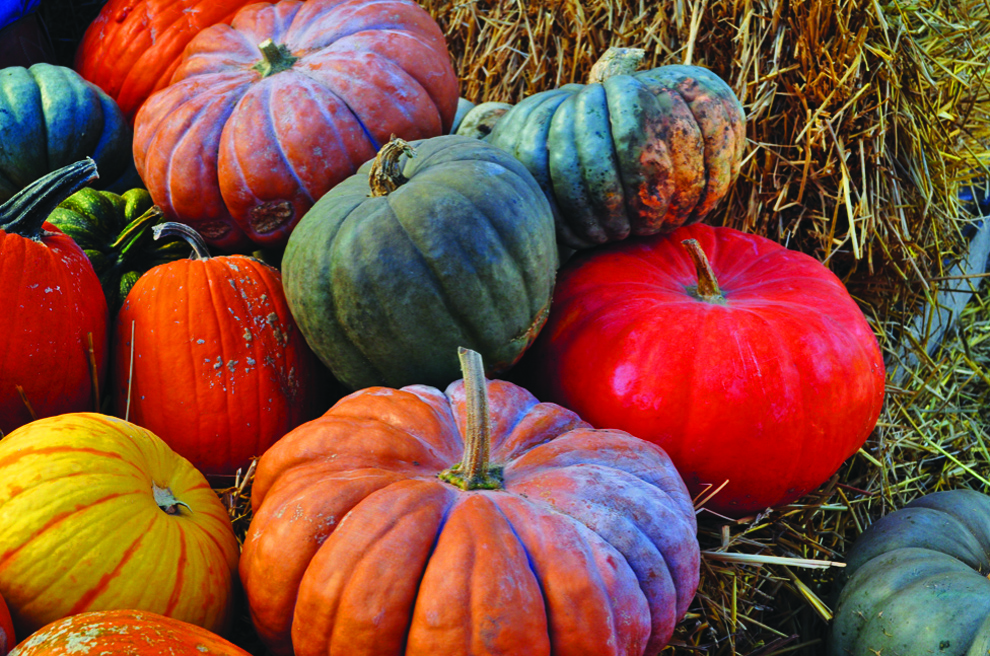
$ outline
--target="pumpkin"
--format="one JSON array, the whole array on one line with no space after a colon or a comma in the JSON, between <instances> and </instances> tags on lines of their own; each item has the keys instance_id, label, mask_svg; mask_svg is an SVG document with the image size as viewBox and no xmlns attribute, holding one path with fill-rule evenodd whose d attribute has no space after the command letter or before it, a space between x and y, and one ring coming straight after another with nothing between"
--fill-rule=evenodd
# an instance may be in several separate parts
<instances>
[{"instance_id":1,"label":"pumpkin","mask_svg":"<svg viewBox=\"0 0 990 656\"><path fill-rule=\"evenodd\" d=\"M457 81L441 29L423 8L410 0L285 0L276 4L259 3L240 10L229 26L219 24L203 31L190 42L169 86L152 95L136 116L134 153L138 171L155 201L170 218L194 226L210 245L228 251L283 248L294 226L319 197L351 174L394 134L411 140L444 134L452 123L458 100Z\"/></svg>"},{"instance_id":2,"label":"pumpkin","mask_svg":"<svg viewBox=\"0 0 990 656\"><path fill-rule=\"evenodd\" d=\"M116 318L113 373L115 413L155 433L208 477L232 476L288 431L320 414L331 402L323 400L322 367L297 329L283 295L280 273L271 266L244 255L211 257L196 232L181 224L166 223L154 228L160 233L178 232L195 250L193 258L162 264L145 273L133 286Z\"/></svg>"},{"instance_id":3,"label":"pumpkin","mask_svg":"<svg viewBox=\"0 0 990 656\"><path fill-rule=\"evenodd\" d=\"M85 32L77 47L73 67L81 76L97 85L117 102L128 122L132 124L138 109L150 95L166 86L181 61L183 50L197 33L217 23L229 23L237 11L256 0L108 0Z\"/></svg>"},{"instance_id":4,"label":"pumpkin","mask_svg":"<svg viewBox=\"0 0 990 656\"><path fill-rule=\"evenodd\" d=\"M142 273L155 266L186 257L189 253L189 246L180 238L163 242L152 239L151 227L163 221L161 210L153 205L150 195L145 189L132 189L121 195L84 188L62 201L47 220L70 237L84 250L99 278L112 315L116 314L131 288Z\"/></svg>"},{"instance_id":5,"label":"pumpkin","mask_svg":"<svg viewBox=\"0 0 990 656\"><path fill-rule=\"evenodd\" d=\"M55 58L50 40L43 22L37 11L41 0L14 0L16 1L4 3L0 10L0 69L12 66L22 66L26 67L39 62L53 62ZM0 654L4 653L0 647Z\"/></svg>"},{"instance_id":6,"label":"pumpkin","mask_svg":"<svg viewBox=\"0 0 990 656\"><path fill-rule=\"evenodd\" d=\"M507 103L490 101L473 106L467 110L454 132L460 135L481 139L485 138L491 133L494 126L497 122L513 105Z\"/></svg>"},{"instance_id":7,"label":"pumpkin","mask_svg":"<svg viewBox=\"0 0 990 656\"><path fill-rule=\"evenodd\" d=\"M126 610L109 610L82 613L53 622L30 636L12 652L12 656L77 656L83 648L90 654L129 654L137 656L250 656L247 652L224 639L198 626L146 611Z\"/></svg>"},{"instance_id":8,"label":"pumpkin","mask_svg":"<svg viewBox=\"0 0 990 656\"><path fill-rule=\"evenodd\" d=\"M0 440L0 592L9 604L18 633L26 636L55 620L87 611L130 608L155 612L222 633L231 624L238 546L227 512L201 473L150 432L120 419L95 413L70 413L31 422Z\"/></svg>"},{"instance_id":9,"label":"pumpkin","mask_svg":"<svg viewBox=\"0 0 990 656\"><path fill-rule=\"evenodd\" d=\"M636 49L610 49L593 69L587 85L570 84L527 97L499 118L487 140L519 158L539 182L554 209L559 241L574 250L626 238L668 232L676 227L702 220L726 194L739 171L746 144L744 111L729 85L709 70L695 66L675 65L634 72L644 51Z\"/></svg>"},{"instance_id":10,"label":"pumpkin","mask_svg":"<svg viewBox=\"0 0 990 656\"><path fill-rule=\"evenodd\" d=\"M719 490L704 507L737 518L791 502L824 483L863 444L877 422L884 395L884 365L875 335L840 280L817 260L758 236L696 223L665 235L628 240L577 254L561 269L548 322L520 369L539 396L572 409L595 426L622 429L658 445L667 451L694 495Z\"/></svg>"},{"instance_id":11,"label":"pumpkin","mask_svg":"<svg viewBox=\"0 0 990 656\"><path fill-rule=\"evenodd\" d=\"M289 240L282 262L287 300L308 343L341 383L353 390L376 385L395 387L416 383L444 386L461 376L455 350L461 344L481 353L491 372L505 371L517 361L546 321L557 263L552 214L538 186L524 166L501 150L467 137L449 135L407 144L401 140L388 143L375 159L322 198L306 215Z\"/></svg>"},{"instance_id":12,"label":"pumpkin","mask_svg":"<svg viewBox=\"0 0 990 656\"><path fill-rule=\"evenodd\" d=\"M259 461L251 499L254 516L244 542L240 571L257 632L275 654L337 654L385 656L436 654L454 656L588 654L640 656L659 653L694 596L701 569L694 511L681 479L662 450L620 431L595 430L567 409L537 401L528 391L503 380L485 381L478 352L460 349L466 377L441 390L423 385L367 388L344 398L319 419L297 428L274 445Z\"/></svg>"},{"instance_id":13,"label":"pumpkin","mask_svg":"<svg viewBox=\"0 0 990 656\"><path fill-rule=\"evenodd\" d=\"M880 518L862 533L849 550L831 631L828 653L837 656L853 654L898 654L905 656L936 654L945 656L986 654L990 648L990 540L990 497L974 491L962 489L932 493L916 499L900 509Z\"/></svg>"},{"instance_id":14,"label":"pumpkin","mask_svg":"<svg viewBox=\"0 0 990 656\"><path fill-rule=\"evenodd\" d=\"M100 172L99 188L114 188L118 179L126 177L133 167L131 130L116 104L96 86L86 81L70 68L38 62L29 68L14 66L0 70L0 132L3 136L3 147L0 151L0 203L10 199L15 193L48 173L88 157L94 158Z\"/></svg>"},{"instance_id":15,"label":"pumpkin","mask_svg":"<svg viewBox=\"0 0 990 656\"><path fill-rule=\"evenodd\" d=\"M96 167L91 159L58 170L40 179L0 206L0 333L5 338L0 360L0 433L5 433L38 417L98 408L100 393L106 380L108 361L108 309L99 281L85 254L72 240L47 223L46 219L61 201L96 177Z\"/></svg>"},{"instance_id":16,"label":"pumpkin","mask_svg":"<svg viewBox=\"0 0 990 656\"><path fill-rule=\"evenodd\" d=\"M12 619L3 597L0 595L0 656L6 656L16 643L16 641Z\"/></svg>"}]
</instances>

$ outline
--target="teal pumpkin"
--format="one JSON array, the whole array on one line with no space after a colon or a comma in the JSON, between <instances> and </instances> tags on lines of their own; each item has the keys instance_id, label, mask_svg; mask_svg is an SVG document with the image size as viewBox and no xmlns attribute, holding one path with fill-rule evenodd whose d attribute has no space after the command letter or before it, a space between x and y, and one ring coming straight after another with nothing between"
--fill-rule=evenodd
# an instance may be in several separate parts
<instances>
[{"instance_id":1,"label":"teal pumpkin","mask_svg":"<svg viewBox=\"0 0 990 656\"><path fill-rule=\"evenodd\" d=\"M731 88L713 72L697 66L675 65L635 72L641 51L630 66L623 63L624 52L620 48L606 53L593 72L590 84L570 84L527 97L500 117L486 140L510 152L526 165L543 189L554 211L559 241L570 248L582 249L636 235L643 236L668 232L680 226L701 221L727 193L738 174L746 144L744 110Z\"/></svg>"},{"instance_id":2,"label":"teal pumpkin","mask_svg":"<svg viewBox=\"0 0 990 656\"><path fill-rule=\"evenodd\" d=\"M99 188L114 188L117 181L124 178L133 181L132 132L116 103L99 88L85 80L69 68L38 62L29 68L13 66L0 70L0 132L3 136L0 148L0 202L6 201L17 192L48 173L90 156L95 162L101 176L93 185Z\"/></svg>"},{"instance_id":3,"label":"teal pumpkin","mask_svg":"<svg viewBox=\"0 0 990 656\"><path fill-rule=\"evenodd\" d=\"M282 260L283 281L289 306L310 347L342 383L353 390L376 385L395 387L419 383L442 387L459 378L458 346L481 352L490 372L506 371L522 356L546 320L558 260L551 209L535 180L519 162L500 149L468 137L449 135L413 142L414 157L406 143L396 139L383 147L377 158L321 198L301 220L291 235Z\"/></svg>"},{"instance_id":4,"label":"teal pumpkin","mask_svg":"<svg viewBox=\"0 0 990 656\"><path fill-rule=\"evenodd\" d=\"M847 555L847 566L840 576L843 584L836 604L829 649L830 656L856 656L872 654L908 656L957 656L987 654L990 649L990 558L990 497L968 489L931 493L876 521L857 539Z\"/></svg>"}]
</instances>

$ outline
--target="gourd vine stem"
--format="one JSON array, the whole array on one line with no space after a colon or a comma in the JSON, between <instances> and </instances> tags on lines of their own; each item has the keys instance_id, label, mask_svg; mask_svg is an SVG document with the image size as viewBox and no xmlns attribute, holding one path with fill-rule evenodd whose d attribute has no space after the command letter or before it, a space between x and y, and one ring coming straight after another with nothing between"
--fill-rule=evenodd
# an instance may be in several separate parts
<instances>
[{"instance_id":1,"label":"gourd vine stem","mask_svg":"<svg viewBox=\"0 0 990 656\"><path fill-rule=\"evenodd\" d=\"M629 75L635 72L646 55L646 50L639 48L613 47L608 48L592 67L588 79L588 84L602 83L609 78L618 75Z\"/></svg>"},{"instance_id":2,"label":"gourd vine stem","mask_svg":"<svg viewBox=\"0 0 990 656\"><path fill-rule=\"evenodd\" d=\"M283 44L276 44L271 39L267 39L257 46L262 54L263 59L252 67L252 68L260 73L263 79L282 71L290 69L299 58L291 54L289 48Z\"/></svg>"},{"instance_id":3,"label":"gourd vine stem","mask_svg":"<svg viewBox=\"0 0 990 656\"><path fill-rule=\"evenodd\" d=\"M0 206L0 230L37 241L41 239L44 223L61 202L93 180L98 178L96 163L88 157L83 160L49 173L21 190Z\"/></svg>"},{"instance_id":4,"label":"gourd vine stem","mask_svg":"<svg viewBox=\"0 0 990 656\"><path fill-rule=\"evenodd\" d=\"M183 238L192 247L193 251L191 259L198 260L205 260L211 258L207 245L199 233L188 225L176 222L165 222L152 227L153 236L156 241L165 236L177 236Z\"/></svg>"},{"instance_id":5,"label":"gourd vine stem","mask_svg":"<svg viewBox=\"0 0 990 656\"><path fill-rule=\"evenodd\" d=\"M703 301L715 303L725 303L725 298L721 291L714 271L706 255L696 239L686 239L681 242L688 252L695 266L698 279L698 284L694 291L695 295Z\"/></svg>"},{"instance_id":6,"label":"gourd vine stem","mask_svg":"<svg viewBox=\"0 0 990 656\"><path fill-rule=\"evenodd\" d=\"M401 156L415 157L415 149L407 142L394 136L380 149L371 166L369 173L369 182L372 197L378 197L387 195L409 180L403 176L400 161Z\"/></svg>"}]
</instances>

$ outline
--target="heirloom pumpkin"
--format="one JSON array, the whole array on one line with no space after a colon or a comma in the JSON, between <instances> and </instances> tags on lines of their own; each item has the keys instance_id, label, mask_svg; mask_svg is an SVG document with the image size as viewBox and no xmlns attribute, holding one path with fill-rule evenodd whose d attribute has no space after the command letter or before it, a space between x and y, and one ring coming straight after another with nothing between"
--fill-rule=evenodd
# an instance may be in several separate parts
<instances>
[{"instance_id":1,"label":"heirloom pumpkin","mask_svg":"<svg viewBox=\"0 0 990 656\"><path fill-rule=\"evenodd\" d=\"M559 241L570 248L581 249L635 235L652 235L702 220L726 194L739 171L746 144L744 111L730 87L712 71L696 66L674 65L634 72L644 51L636 49L610 49L594 67L588 84L569 84L525 98L499 118L487 140L521 159L540 184L553 206Z\"/></svg>"},{"instance_id":2,"label":"heirloom pumpkin","mask_svg":"<svg viewBox=\"0 0 990 656\"><path fill-rule=\"evenodd\" d=\"M537 394L573 410L595 426L621 429L662 446L669 454L694 495L724 486L704 507L736 518L793 501L826 481L863 444L877 422L884 395L884 365L875 334L841 282L817 260L758 236L696 223L664 236L627 240L575 255L561 270L548 322L522 365Z\"/></svg>"},{"instance_id":3,"label":"heirloom pumpkin","mask_svg":"<svg viewBox=\"0 0 990 656\"><path fill-rule=\"evenodd\" d=\"M25 637L52 621L87 611L131 608L152 611L223 633L232 619L238 545L226 510L200 473L150 432L123 420L94 413L70 413L29 423L0 440L0 593L8 602L18 633Z\"/></svg>"},{"instance_id":4,"label":"heirloom pumpkin","mask_svg":"<svg viewBox=\"0 0 990 656\"><path fill-rule=\"evenodd\" d=\"M276 654L376 656L412 656L417 654L531 656L586 654L643 656L659 653L694 596L701 572L695 513L683 482L662 450L620 431L594 430L570 410L537 401L528 391L505 381L485 381L479 354L460 348L466 376L442 392L434 387L368 388L344 398L322 417L287 434L259 460L251 501L255 513L244 543L240 572L258 633Z\"/></svg>"},{"instance_id":5,"label":"heirloom pumpkin","mask_svg":"<svg viewBox=\"0 0 990 656\"><path fill-rule=\"evenodd\" d=\"M16 642L12 618L1 594L0 596L0 656L6 656L9 650L13 648Z\"/></svg>"},{"instance_id":6,"label":"heirloom pumpkin","mask_svg":"<svg viewBox=\"0 0 990 656\"><path fill-rule=\"evenodd\" d=\"M56 171L40 179L0 206L0 324L4 344L0 352L0 432L8 432L34 418L97 408L106 377L108 360L108 309L98 278L85 254L73 240L45 221L60 202L96 177L96 167L91 159Z\"/></svg>"},{"instance_id":7,"label":"heirloom pumpkin","mask_svg":"<svg viewBox=\"0 0 990 656\"><path fill-rule=\"evenodd\" d=\"M190 248L183 239L159 241L153 239L151 227L163 221L162 211L153 204L149 193L143 189L132 189L121 195L84 188L64 200L49 216L49 222L71 237L84 250L101 282L112 317L116 313L129 291L141 274L157 265L183 258L189 254Z\"/></svg>"},{"instance_id":8,"label":"heirloom pumpkin","mask_svg":"<svg viewBox=\"0 0 990 656\"><path fill-rule=\"evenodd\" d=\"M3 136L3 145L0 149L0 203L10 199L15 193L46 174L88 157L94 159L100 171L100 180L93 185L103 188L116 188L133 170L131 129L113 100L97 87L83 79L71 69L39 62L29 68L14 66L0 70L0 132Z\"/></svg>"},{"instance_id":9,"label":"heirloom pumpkin","mask_svg":"<svg viewBox=\"0 0 990 656\"><path fill-rule=\"evenodd\" d=\"M156 232L177 230L194 249L194 257L157 266L136 281L117 316L113 376L116 413L152 431L209 477L232 476L292 428L319 415L330 403L323 381L323 369L296 328L283 294L278 270L253 258L238 255L211 257L197 234L183 224L166 223L155 227Z\"/></svg>"},{"instance_id":10,"label":"heirloom pumpkin","mask_svg":"<svg viewBox=\"0 0 990 656\"><path fill-rule=\"evenodd\" d=\"M238 10L257 0L109 0L85 32L76 51L74 66L81 76L97 85L117 102L127 120L132 123L139 108L150 95L166 86L181 61L183 50L193 37L205 28L218 23L229 23Z\"/></svg>"},{"instance_id":11,"label":"heirloom pumpkin","mask_svg":"<svg viewBox=\"0 0 990 656\"><path fill-rule=\"evenodd\" d=\"M480 352L493 372L505 371L517 361L546 321L557 261L551 212L535 181L520 163L503 151L468 137L450 135L408 144L398 139L386 145L374 162L367 162L356 174L323 197L304 218L292 235L282 261L286 293L291 310L310 346L343 384L353 390L374 385L399 386L416 383L444 386L460 377L455 349L462 344Z\"/></svg>"},{"instance_id":12,"label":"heirloom pumpkin","mask_svg":"<svg viewBox=\"0 0 990 656\"><path fill-rule=\"evenodd\" d=\"M990 652L990 540L990 497L971 490L954 490L933 493L912 501L903 508L878 519L856 541L847 554L847 565L842 574L843 586L836 605L828 653L835 656L878 654L961 656L983 654Z\"/></svg>"},{"instance_id":13,"label":"heirloom pumpkin","mask_svg":"<svg viewBox=\"0 0 990 656\"><path fill-rule=\"evenodd\" d=\"M134 151L137 168L156 202L170 218L192 225L212 245L228 251L284 247L293 227L318 198L351 174L394 134L411 140L444 134L452 123L458 100L457 81L441 29L423 8L410 0L284 0L278 4L258 3L239 11L230 26L220 25L204 30L191 41L170 85L151 97L136 116Z\"/></svg>"}]
</instances>

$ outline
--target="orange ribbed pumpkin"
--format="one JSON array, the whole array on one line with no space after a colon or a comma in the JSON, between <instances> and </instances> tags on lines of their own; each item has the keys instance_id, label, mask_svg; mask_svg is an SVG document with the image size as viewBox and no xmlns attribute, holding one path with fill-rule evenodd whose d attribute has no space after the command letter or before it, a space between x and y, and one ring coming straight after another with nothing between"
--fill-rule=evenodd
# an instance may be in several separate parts
<instances>
[{"instance_id":1,"label":"orange ribbed pumpkin","mask_svg":"<svg viewBox=\"0 0 990 656\"><path fill-rule=\"evenodd\" d=\"M87 611L128 608L148 610L222 632L231 624L238 546L227 512L203 476L154 434L120 419L94 413L71 413L36 421L19 428L0 441L0 592L9 605L18 634L25 637L54 620Z\"/></svg>"},{"instance_id":2,"label":"orange ribbed pumpkin","mask_svg":"<svg viewBox=\"0 0 990 656\"><path fill-rule=\"evenodd\" d=\"M106 654L145 656L250 656L247 652L226 640L198 626L149 612L129 610L114 610L83 613L51 623L33 634L18 646L11 656L79 656L80 652L91 655Z\"/></svg>"},{"instance_id":3,"label":"orange ribbed pumpkin","mask_svg":"<svg viewBox=\"0 0 990 656\"><path fill-rule=\"evenodd\" d=\"M209 477L232 475L291 429L315 417L331 404L323 398L325 371L297 329L285 299L278 270L260 261L242 255L211 257L196 233L182 224L167 223L155 227L156 234L176 229L196 247L196 257L163 264L146 272L131 289L116 319L113 375L116 414L154 432Z\"/></svg>"},{"instance_id":4,"label":"orange ribbed pumpkin","mask_svg":"<svg viewBox=\"0 0 990 656\"><path fill-rule=\"evenodd\" d=\"M228 23L239 9L258 0L109 0L87 29L76 51L74 68L83 77L101 88L116 101L132 125L137 110L152 93L166 86L180 62L183 50L192 38L205 28L218 23Z\"/></svg>"},{"instance_id":5,"label":"orange ribbed pumpkin","mask_svg":"<svg viewBox=\"0 0 990 656\"><path fill-rule=\"evenodd\" d=\"M660 652L693 598L699 578L700 557L694 510L685 486L662 449L619 431L595 430L568 409L538 401L524 389L504 381L484 381L480 356L446 392L423 385L366 388L341 400L322 417L287 434L260 459L251 499L255 514L244 543L240 571L257 631L276 654L371 656L545 656L549 655L652 656Z\"/></svg>"}]
</instances>

